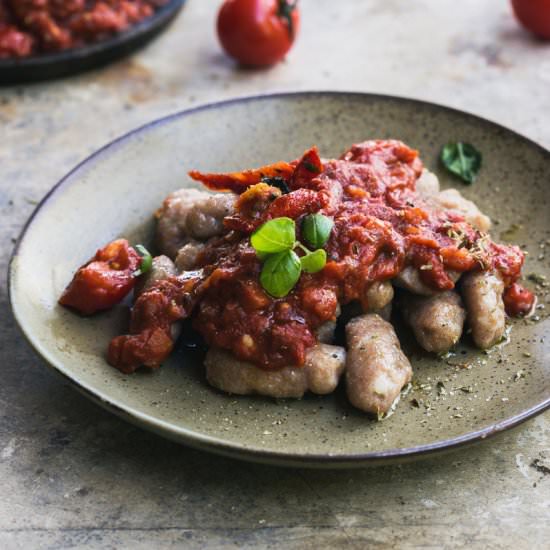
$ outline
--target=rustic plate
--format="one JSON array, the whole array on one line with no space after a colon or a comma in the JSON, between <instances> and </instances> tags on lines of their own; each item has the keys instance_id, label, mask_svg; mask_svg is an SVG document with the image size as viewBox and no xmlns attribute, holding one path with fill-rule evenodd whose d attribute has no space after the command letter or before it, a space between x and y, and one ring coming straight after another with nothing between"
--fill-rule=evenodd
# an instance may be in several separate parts
<instances>
[{"instance_id":1,"label":"rustic plate","mask_svg":"<svg viewBox=\"0 0 550 550\"><path fill-rule=\"evenodd\" d=\"M438 172L444 185L456 185L495 219L495 236L515 241L529 251L525 272L550 276L550 255L545 254L550 232L547 209L550 202L550 154L536 144L494 123L448 108L412 100L364 94L336 93L298 93L234 100L179 113L143 127L111 143L77 167L46 196L29 221L15 249L10 268L10 289L13 312L25 336L46 362L89 397L124 418L177 441L235 457L278 464L337 467L384 463L446 450L493 435L547 409L550 404L550 320L542 307L534 319L514 321L509 343L483 354L466 344L445 360L426 355L409 344L406 332L401 336L415 369L415 385L392 416L380 424L349 406L341 389L332 396L280 401L261 398L228 397L206 385L199 356L180 348L158 372L125 376L108 366L103 357L109 339L124 328L125 308L85 320L57 306L56 300L76 269L101 244L120 236L147 242L152 232L152 213L166 194L177 187L194 185L186 176L186 169L232 170L295 157L312 144L317 144L324 156L337 155L349 144L368 138L399 138L420 150L426 165ZM463 186L446 175L436 163L441 144L454 138L473 142L484 154L483 172L473 186ZM541 305L546 304L546 287L538 286Z\"/></svg>"},{"instance_id":2,"label":"rustic plate","mask_svg":"<svg viewBox=\"0 0 550 550\"><path fill-rule=\"evenodd\" d=\"M57 78L74 74L104 65L131 53L148 42L160 33L174 19L186 0L172 0L157 10L153 16L133 26L128 30L101 42L57 53L39 55L22 59L0 59L0 84L11 84L44 80Z\"/></svg>"}]
</instances>

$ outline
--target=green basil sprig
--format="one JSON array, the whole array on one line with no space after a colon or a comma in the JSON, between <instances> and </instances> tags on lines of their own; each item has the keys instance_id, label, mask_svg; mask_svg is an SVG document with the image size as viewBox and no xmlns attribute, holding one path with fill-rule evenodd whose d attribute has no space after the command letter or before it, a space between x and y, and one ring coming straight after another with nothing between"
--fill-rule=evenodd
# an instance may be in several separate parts
<instances>
[{"instance_id":1,"label":"green basil sprig","mask_svg":"<svg viewBox=\"0 0 550 550\"><path fill-rule=\"evenodd\" d=\"M440 157L443 164L450 172L456 175L464 181L469 184L473 183L481 168L482 162L482 154L472 145L468 143L458 142L451 142L443 147Z\"/></svg>"},{"instance_id":2,"label":"green basil sprig","mask_svg":"<svg viewBox=\"0 0 550 550\"><path fill-rule=\"evenodd\" d=\"M333 220L330 218L321 214L313 214L305 217L302 226L302 235L307 244L316 249L324 246L328 240L334 224Z\"/></svg>"},{"instance_id":3,"label":"green basil sprig","mask_svg":"<svg viewBox=\"0 0 550 550\"><path fill-rule=\"evenodd\" d=\"M275 218L263 224L251 235L251 243L259 258L264 262L260 276L260 282L263 288L271 295L277 298L285 297L296 285L303 271L309 273L315 273L323 269L326 264L326 252L321 247L325 245L329 238L334 222L329 218L320 214L313 214L305 217L302 227L302 232L307 243L317 249L312 251L296 240L296 228L294 220L286 217ZM305 253L300 258L293 249L300 248Z\"/></svg>"},{"instance_id":4,"label":"green basil sprig","mask_svg":"<svg viewBox=\"0 0 550 550\"><path fill-rule=\"evenodd\" d=\"M302 270L308 273L315 273L323 269L326 264L326 251L322 249L318 249L305 255L300 258Z\"/></svg>"},{"instance_id":5,"label":"green basil sprig","mask_svg":"<svg viewBox=\"0 0 550 550\"><path fill-rule=\"evenodd\" d=\"M290 250L269 255L263 266L260 276L260 282L265 290L273 296L278 298L286 296L299 280L301 273L301 264L300 259L294 251Z\"/></svg>"},{"instance_id":6,"label":"green basil sprig","mask_svg":"<svg viewBox=\"0 0 550 550\"><path fill-rule=\"evenodd\" d=\"M251 244L257 252L266 253L275 253L282 252L286 250L294 248L294 244L296 239L295 234L295 222L291 218L285 217L279 217L271 220L265 223L252 234L251 239Z\"/></svg>"}]
</instances>

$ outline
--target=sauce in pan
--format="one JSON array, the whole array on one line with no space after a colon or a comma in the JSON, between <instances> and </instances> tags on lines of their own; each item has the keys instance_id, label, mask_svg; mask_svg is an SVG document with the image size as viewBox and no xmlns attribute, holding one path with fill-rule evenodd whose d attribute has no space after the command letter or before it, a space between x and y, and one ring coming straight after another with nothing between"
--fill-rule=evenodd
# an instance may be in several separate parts
<instances>
[{"instance_id":1,"label":"sauce in pan","mask_svg":"<svg viewBox=\"0 0 550 550\"><path fill-rule=\"evenodd\" d=\"M152 15L156 9L167 2L166 0L0 0L0 58L23 58L41 53L66 50L102 40L126 29Z\"/></svg>"}]
</instances>

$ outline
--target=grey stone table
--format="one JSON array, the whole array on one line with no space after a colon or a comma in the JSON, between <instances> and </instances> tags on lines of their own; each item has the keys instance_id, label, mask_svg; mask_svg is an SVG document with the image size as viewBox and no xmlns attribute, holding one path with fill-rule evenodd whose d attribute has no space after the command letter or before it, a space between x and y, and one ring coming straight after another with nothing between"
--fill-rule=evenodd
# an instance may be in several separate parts
<instances>
[{"instance_id":1,"label":"grey stone table","mask_svg":"<svg viewBox=\"0 0 550 550\"><path fill-rule=\"evenodd\" d=\"M544 548L550 539L550 417L547 413L508 433L453 454L412 464L357 471L314 471L274 468L232 461L182 447L135 428L98 408L50 373L19 336L8 312L5 282L0 283L0 360L0 548L352 548ZM38 200L77 162L115 136L161 115L212 100L278 90L321 89L358 90L412 96L460 107L498 121L550 147L550 45L534 41L517 27L505 0L339 0L302 0L303 24L300 39L287 61L264 73L239 70L221 54L213 31L217 1L192 0L166 34L134 57L83 76L37 85L0 89L0 263L5 270L12 243Z\"/></svg>"}]
</instances>

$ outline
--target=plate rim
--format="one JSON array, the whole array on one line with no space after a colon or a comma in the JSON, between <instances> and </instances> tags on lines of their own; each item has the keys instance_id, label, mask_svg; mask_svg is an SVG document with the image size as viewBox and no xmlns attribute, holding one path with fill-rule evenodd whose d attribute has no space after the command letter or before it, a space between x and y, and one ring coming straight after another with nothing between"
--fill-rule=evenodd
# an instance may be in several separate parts
<instances>
[{"instance_id":1,"label":"plate rim","mask_svg":"<svg viewBox=\"0 0 550 550\"><path fill-rule=\"evenodd\" d=\"M179 427L162 419L153 417L106 395L101 391L84 384L64 372L62 363L50 358L47 350L26 331L23 319L18 316L15 283L17 272L17 258L28 231L39 214L44 212L53 196L72 183L72 177L90 163L95 161L108 151L142 133L180 118L191 116L196 113L212 109L223 108L236 104L287 98L326 97L346 96L354 99L388 100L404 103L420 104L474 119L493 126L502 131L509 132L537 149L550 160L550 151L535 141L499 123L479 115L430 101L404 96L375 93L322 90L281 92L241 96L217 102L211 102L179 111L146 123L116 138L97 150L80 162L53 186L40 201L23 226L12 251L8 265L7 290L11 313L20 332L36 354L45 362L47 366L80 392L97 404L134 424L168 438L195 448L234 458L283 466L322 467L328 468L372 466L422 458L456 449L494 436L550 409L550 395L534 405L516 414L482 428L454 437L416 446L354 453L303 453L267 450L257 447L249 447L183 427Z\"/></svg>"}]
</instances>

